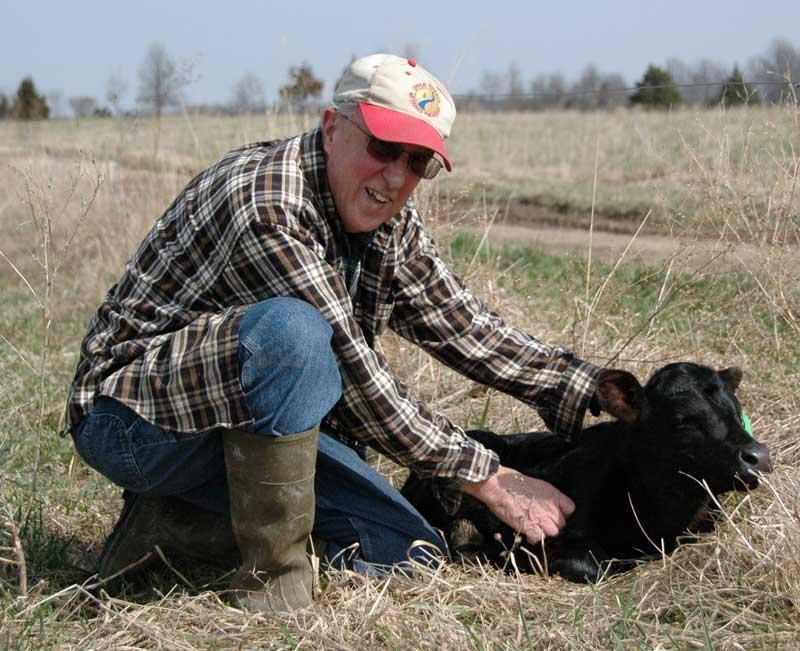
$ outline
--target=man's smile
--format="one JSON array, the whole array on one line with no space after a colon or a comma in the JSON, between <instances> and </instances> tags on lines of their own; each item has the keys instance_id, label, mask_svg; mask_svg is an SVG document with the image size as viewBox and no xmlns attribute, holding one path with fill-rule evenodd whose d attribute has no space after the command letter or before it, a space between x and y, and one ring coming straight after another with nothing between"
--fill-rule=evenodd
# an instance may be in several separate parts
<instances>
[{"instance_id":1,"label":"man's smile","mask_svg":"<svg viewBox=\"0 0 800 651\"><path fill-rule=\"evenodd\" d=\"M381 204L387 204L391 202L390 198L368 187L365 187L365 190L368 196L375 201Z\"/></svg>"}]
</instances>

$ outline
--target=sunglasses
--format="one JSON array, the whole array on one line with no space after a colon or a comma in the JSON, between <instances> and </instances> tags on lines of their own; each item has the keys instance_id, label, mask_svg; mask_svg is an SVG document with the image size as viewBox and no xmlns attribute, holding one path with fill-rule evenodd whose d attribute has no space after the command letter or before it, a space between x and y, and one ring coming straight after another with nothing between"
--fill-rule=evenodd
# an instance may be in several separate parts
<instances>
[{"instance_id":1,"label":"sunglasses","mask_svg":"<svg viewBox=\"0 0 800 651\"><path fill-rule=\"evenodd\" d=\"M339 116L352 124L369 138L366 149L373 158L382 163L391 163L399 159L404 153L408 153L408 167L412 174L423 179L433 179L443 167L442 163L432 153L412 152L407 152L404 146L400 143L390 142L378 139L347 116L339 112Z\"/></svg>"}]
</instances>

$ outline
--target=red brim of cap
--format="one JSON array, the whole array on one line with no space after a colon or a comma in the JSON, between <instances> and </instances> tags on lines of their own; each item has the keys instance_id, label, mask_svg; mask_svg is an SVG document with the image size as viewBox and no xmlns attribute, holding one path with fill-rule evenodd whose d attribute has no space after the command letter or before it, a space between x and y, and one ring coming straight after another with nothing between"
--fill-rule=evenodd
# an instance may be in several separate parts
<instances>
[{"instance_id":1,"label":"red brim of cap","mask_svg":"<svg viewBox=\"0 0 800 651\"><path fill-rule=\"evenodd\" d=\"M423 120L404 113L363 102L359 104L367 128L377 139L420 146L430 149L441 156L448 172L452 167L445 148L443 140L436 130Z\"/></svg>"}]
</instances>

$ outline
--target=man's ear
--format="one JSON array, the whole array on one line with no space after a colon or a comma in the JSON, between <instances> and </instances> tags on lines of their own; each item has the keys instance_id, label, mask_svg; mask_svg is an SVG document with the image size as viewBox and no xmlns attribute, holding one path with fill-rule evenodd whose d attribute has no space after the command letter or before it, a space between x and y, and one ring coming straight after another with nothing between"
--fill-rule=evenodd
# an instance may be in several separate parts
<instances>
[{"instance_id":1,"label":"man's ear","mask_svg":"<svg viewBox=\"0 0 800 651\"><path fill-rule=\"evenodd\" d=\"M337 126L339 117L334 108L330 107L324 110L322 118L322 128L323 144L325 153L329 155L333 140L333 135Z\"/></svg>"},{"instance_id":2,"label":"man's ear","mask_svg":"<svg viewBox=\"0 0 800 651\"><path fill-rule=\"evenodd\" d=\"M626 371L614 369L605 369L599 373L596 390L596 395L602 409L623 422L631 424L637 420L645 408L647 403L646 395L643 388L635 376Z\"/></svg>"},{"instance_id":3,"label":"man's ear","mask_svg":"<svg viewBox=\"0 0 800 651\"><path fill-rule=\"evenodd\" d=\"M734 366L718 371L718 374L722 380L732 392L735 392L738 388L742 380L743 374L740 368Z\"/></svg>"}]
</instances>

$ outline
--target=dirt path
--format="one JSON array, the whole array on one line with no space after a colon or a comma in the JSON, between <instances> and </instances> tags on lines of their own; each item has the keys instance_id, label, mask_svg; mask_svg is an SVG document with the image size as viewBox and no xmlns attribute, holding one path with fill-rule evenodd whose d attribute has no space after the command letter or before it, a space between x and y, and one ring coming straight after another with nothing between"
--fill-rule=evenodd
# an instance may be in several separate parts
<instances>
[{"instance_id":1,"label":"dirt path","mask_svg":"<svg viewBox=\"0 0 800 651\"><path fill-rule=\"evenodd\" d=\"M651 235L640 235L634 239L632 234L624 234L594 231L591 238L592 258L611 263L615 262L629 245L626 259L654 262L661 262L677 255L682 259L689 255L687 247L669 236ZM590 239L588 229L582 229L544 225L532 225L528 226L496 224L491 227L489 234L489 241L497 244L515 244L539 247L548 252L564 252L584 256L588 254ZM701 248L706 258L717 253L717 246L723 247L722 243L704 242L699 248L696 242L691 248L694 254ZM471 231L482 234L484 230L477 227L469 227Z\"/></svg>"},{"instance_id":2,"label":"dirt path","mask_svg":"<svg viewBox=\"0 0 800 651\"><path fill-rule=\"evenodd\" d=\"M629 233L609 232L596 229L592 234L591 241L592 259L613 265L627 249L623 260L643 262L649 265L661 265L673 258L680 268L725 271L735 268L741 269L742 263L751 269L764 254L764 246L748 243L739 243L717 239L683 240L668 235L650 234L640 234L634 238L635 225ZM550 253L567 253L587 257L590 239L589 228L560 227L547 223L510 224L494 223L490 229L488 239L493 244L515 244L538 247ZM485 227L467 225L466 230L483 235Z\"/></svg>"}]
</instances>

